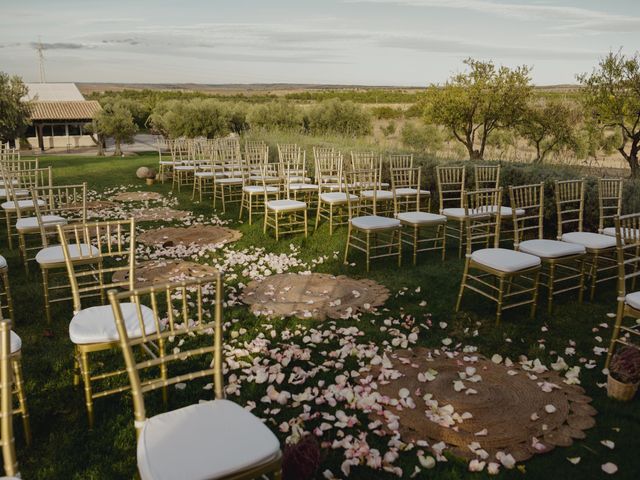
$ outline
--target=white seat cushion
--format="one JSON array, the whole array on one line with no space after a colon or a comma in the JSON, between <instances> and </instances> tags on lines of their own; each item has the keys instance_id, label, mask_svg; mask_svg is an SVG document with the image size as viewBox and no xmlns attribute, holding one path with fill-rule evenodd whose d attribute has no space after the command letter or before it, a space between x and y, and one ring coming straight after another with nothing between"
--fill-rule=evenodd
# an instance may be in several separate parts
<instances>
[{"instance_id":1,"label":"white seat cushion","mask_svg":"<svg viewBox=\"0 0 640 480\"><path fill-rule=\"evenodd\" d=\"M231 185L239 185L243 183L243 178L232 177L230 178L216 178L215 182L218 184Z\"/></svg>"},{"instance_id":2,"label":"white seat cushion","mask_svg":"<svg viewBox=\"0 0 640 480\"><path fill-rule=\"evenodd\" d=\"M20 337L14 332L10 330L10 350L12 354L15 353L21 349L22 342Z\"/></svg>"},{"instance_id":3,"label":"white seat cushion","mask_svg":"<svg viewBox=\"0 0 640 480\"><path fill-rule=\"evenodd\" d=\"M331 204L342 203L347 203L347 194L344 192L329 192L320 194L320 198L323 202ZM357 201L358 199L357 195L350 194L349 197L351 201Z\"/></svg>"},{"instance_id":4,"label":"white seat cushion","mask_svg":"<svg viewBox=\"0 0 640 480\"><path fill-rule=\"evenodd\" d=\"M512 208L504 206L500 206L500 215L503 217L511 217L513 213L513 212ZM522 216L526 213L524 209L516 209L516 216ZM489 212L493 214L497 213L497 209L498 210L496 206L491 206L488 210Z\"/></svg>"},{"instance_id":5,"label":"white seat cushion","mask_svg":"<svg viewBox=\"0 0 640 480\"><path fill-rule=\"evenodd\" d=\"M212 178L216 176L214 172L210 171L199 171L195 173L195 176L201 178Z\"/></svg>"},{"instance_id":6,"label":"white seat cushion","mask_svg":"<svg viewBox=\"0 0 640 480\"><path fill-rule=\"evenodd\" d=\"M306 203L301 201L282 199L284 200L273 200L267 202L267 207L272 210L279 212L282 211L286 211L303 210L307 208Z\"/></svg>"},{"instance_id":7,"label":"white seat cushion","mask_svg":"<svg viewBox=\"0 0 640 480\"><path fill-rule=\"evenodd\" d=\"M13 194L18 197L23 197L29 195L29 190L23 189L14 189ZM0 197L5 198L8 196L7 190L3 188L0 188Z\"/></svg>"},{"instance_id":8,"label":"white seat cushion","mask_svg":"<svg viewBox=\"0 0 640 480\"><path fill-rule=\"evenodd\" d=\"M595 250L611 248L616 246L616 238L607 235L589 232L570 232L562 235L561 240L566 242L579 244L584 246L588 249L593 249Z\"/></svg>"},{"instance_id":9,"label":"white seat cushion","mask_svg":"<svg viewBox=\"0 0 640 480\"><path fill-rule=\"evenodd\" d=\"M441 214L446 216L447 218L451 218L459 220L462 220L466 218L466 213L464 208L446 208L441 211ZM471 212L469 213L473 216L479 218L487 217L488 215L487 213L475 215Z\"/></svg>"},{"instance_id":10,"label":"white seat cushion","mask_svg":"<svg viewBox=\"0 0 640 480\"><path fill-rule=\"evenodd\" d=\"M630 306L635 309L640 310L640 291L637 291L626 295L625 299L625 303L626 303Z\"/></svg>"},{"instance_id":11,"label":"white seat cushion","mask_svg":"<svg viewBox=\"0 0 640 480\"><path fill-rule=\"evenodd\" d=\"M292 175L288 177L288 182L291 183L306 183L311 181L311 178L297 175Z\"/></svg>"},{"instance_id":12,"label":"white seat cushion","mask_svg":"<svg viewBox=\"0 0 640 480\"><path fill-rule=\"evenodd\" d=\"M503 272L511 273L535 267L541 264L540 258L536 256L512 250L500 248L489 248L477 250L471 254L471 259L478 264Z\"/></svg>"},{"instance_id":13,"label":"white seat cushion","mask_svg":"<svg viewBox=\"0 0 640 480\"><path fill-rule=\"evenodd\" d=\"M560 258L566 256L585 254L587 249L582 245L554 240L540 239L535 239L521 242L518 247L519 251L543 258Z\"/></svg>"},{"instance_id":14,"label":"white seat cushion","mask_svg":"<svg viewBox=\"0 0 640 480\"><path fill-rule=\"evenodd\" d=\"M39 229L38 221L37 217L27 217L18 219L16 223L16 228L18 231ZM55 215L44 215L41 217L43 223L45 227L52 227L58 225L67 225L67 220L62 217Z\"/></svg>"},{"instance_id":15,"label":"white seat cushion","mask_svg":"<svg viewBox=\"0 0 640 480\"><path fill-rule=\"evenodd\" d=\"M623 229L623 237L640 238L640 230L636 229ZM602 234L609 236L616 237L616 231L615 227L608 227L603 229Z\"/></svg>"},{"instance_id":16,"label":"white seat cushion","mask_svg":"<svg viewBox=\"0 0 640 480\"><path fill-rule=\"evenodd\" d=\"M360 192L363 198L373 198L375 193L376 200L393 200L393 194L391 191L383 190L376 190L375 192L372 190L364 190Z\"/></svg>"},{"instance_id":17,"label":"white seat cushion","mask_svg":"<svg viewBox=\"0 0 640 480\"><path fill-rule=\"evenodd\" d=\"M69 338L75 344L83 344L102 343L118 341L119 337L111 305L103 305L83 309L74 316L69 325ZM141 331L135 304L131 303L120 303L129 338L137 338L141 336ZM156 332L153 311L142 304L141 308L146 334Z\"/></svg>"},{"instance_id":18,"label":"white seat cushion","mask_svg":"<svg viewBox=\"0 0 640 480\"><path fill-rule=\"evenodd\" d=\"M290 183L288 187L292 190L296 190L315 191L319 189L318 185L307 183Z\"/></svg>"},{"instance_id":19,"label":"white seat cushion","mask_svg":"<svg viewBox=\"0 0 640 480\"><path fill-rule=\"evenodd\" d=\"M193 165L177 165L173 168L176 170L183 171L190 171L195 170L195 166Z\"/></svg>"},{"instance_id":20,"label":"white seat cushion","mask_svg":"<svg viewBox=\"0 0 640 480\"><path fill-rule=\"evenodd\" d=\"M425 212L401 212L403 213L398 213L396 217L402 222L406 224L413 225L428 225L445 224L447 219L446 216Z\"/></svg>"},{"instance_id":21,"label":"white seat cushion","mask_svg":"<svg viewBox=\"0 0 640 480\"><path fill-rule=\"evenodd\" d=\"M344 187L344 184L336 183L322 183L321 186L321 190L328 190L332 191L335 190L339 190Z\"/></svg>"},{"instance_id":22,"label":"white seat cushion","mask_svg":"<svg viewBox=\"0 0 640 480\"><path fill-rule=\"evenodd\" d=\"M54 246L47 247L37 252L35 259L38 264L51 264L64 263L64 253L61 245L56 245ZM68 244L69 254L72 260L90 256L97 257L100 252L96 247L92 246L90 251L89 246L85 244Z\"/></svg>"},{"instance_id":23,"label":"white seat cushion","mask_svg":"<svg viewBox=\"0 0 640 480\"><path fill-rule=\"evenodd\" d=\"M264 193L265 191L265 187L256 185L249 185L251 186L247 186L243 187L243 191L251 194L254 193ZM277 187L273 186L266 186L266 191L269 193L277 193L279 189Z\"/></svg>"},{"instance_id":24,"label":"white seat cushion","mask_svg":"<svg viewBox=\"0 0 640 480\"><path fill-rule=\"evenodd\" d=\"M401 225L401 221L397 219L379 216L361 216L351 219L352 226L362 230L383 230L397 228Z\"/></svg>"},{"instance_id":25,"label":"white seat cushion","mask_svg":"<svg viewBox=\"0 0 640 480\"><path fill-rule=\"evenodd\" d=\"M408 188L402 187L404 188L399 188L395 189L395 192L397 196L413 196L417 194L417 190L413 188ZM421 189L420 191L420 195L430 196L430 191Z\"/></svg>"},{"instance_id":26,"label":"white seat cushion","mask_svg":"<svg viewBox=\"0 0 640 480\"><path fill-rule=\"evenodd\" d=\"M7 268L8 264L6 260L3 256L0 255L0 269L2 269Z\"/></svg>"},{"instance_id":27,"label":"white seat cushion","mask_svg":"<svg viewBox=\"0 0 640 480\"><path fill-rule=\"evenodd\" d=\"M197 480L222 478L257 465L262 465L276 458L280 450L280 444L275 435L255 416L240 406L228 400L216 400L197 404L160 414L147 420L142 429L138 440L137 457L139 472L143 480Z\"/></svg>"},{"instance_id":28,"label":"white seat cushion","mask_svg":"<svg viewBox=\"0 0 640 480\"><path fill-rule=\"evenodd\" d=\"M252 181L262 181L264 177L264 182L275 182L279 180L279 178L275 176L268 176L256 175L252 175L248 178Z\"/></svg>"},{"instance_id":29,"label":"white seat cushion","mask_svg":"<svg viewBox=\"0 0 640 480\"><path fill-rule=\"evenodd\" d=\"M171 161L160 161L159 163L162 165L175 165L179 163L172 161Z\"/></svg>"},{"instance_id":30,"label":"white seat cushion","mask_svg":"<svg viewBox=\"0 0 640 480\"><path fill-rule=\"evenodd\" d=\"M1 204L1 207L5 210L14 210L18 207L22 209L34 209L34 204L33 200L19 200L16 207L16 202L12 201L8 201ZM39 199L37 202L39 206L44 206L45 202Z\"/></svg>"}]
</instances>

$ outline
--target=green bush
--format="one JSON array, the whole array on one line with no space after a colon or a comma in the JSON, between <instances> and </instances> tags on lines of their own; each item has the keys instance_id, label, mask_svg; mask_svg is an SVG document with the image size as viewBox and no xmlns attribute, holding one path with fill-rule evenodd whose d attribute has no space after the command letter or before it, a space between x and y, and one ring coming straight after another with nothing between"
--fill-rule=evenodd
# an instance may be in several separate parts
<instances>
[{"instance_id":1,"label":"green bush","mask_svg":"<svg viewBox=\"0 0 640 480\"><path fill-rule=\"evenodd\" d=\"M335 134L353 137L369 135L372 130L371 116L363 107L350 101L343 101L336 99L328 99L321 102L315 106L311 107L307 115L308 127L309 132L316 135L321 134Z\"/></svg>"},{"instance_id":2,"label":"green bush","mask_svg":"<svg viewBox=\"0 0 640 480\"><path fill-rule=\"evenodd\" d=\"M436 151L442 147L444 140L443 134L437 126L433 125L416 124L416 123L411 122L405 124L401 130L401 139L403 146L404 146L415 151Z\"/></svg>"},{"instance_id":3,"label":"green bush","mask_svg":"<svg viewBox=\"0 0 640 480\"><path fill-rule=\"evenodd\" d=\"M387 106L382 106L380 107L375 107L371 110L373 115L376 119L383 120L389 120L398 119L403 117L404 113L401 109L398 109Z\"/></svg>"},{"instance_id":4,"label":"green bush","mask_svg":"<svg viewBox=\"0 0 640 480\"><path fill-rule=\"evenodd\" d=\"M159 103L154 110L150 117L150 123L153 129L170 138L185 137L191 138L200 137L212 138L227 135L231 130L231 123L232 115L229 107L224 103L211 99L194 99L189 101L171 100Z\"/></svg>"},{"instance_id":5,"label":"green bush","mask_svg":"<svg viewBox=\"0 0 640 480\"><path fill-rule=\"evenodd\" d=\"M304 128L304 120L301 108L292 103L285 100L279 100L263 104L251 106L246 116L247 122L251 129L271 131L269 130L300 131Z\"/></svg>"}]
</instances>

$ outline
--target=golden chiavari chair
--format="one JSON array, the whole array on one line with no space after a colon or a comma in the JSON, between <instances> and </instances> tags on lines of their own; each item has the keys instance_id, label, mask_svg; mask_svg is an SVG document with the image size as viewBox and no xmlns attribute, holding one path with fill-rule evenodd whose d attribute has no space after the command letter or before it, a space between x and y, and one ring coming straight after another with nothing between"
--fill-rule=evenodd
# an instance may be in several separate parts
<instances>
[{"instance_id":1,"label":"golden chiavari chair","mask_svg":"<svg viewBox=\"0 0 640 480\"><path fill-rule=\"evenodd\" d=\"M20 208L22 212L32 211L35 207L32 199L24 197L29 197L31 189L41 187L51 187L53 184L51 167L17 171L10 173L3 172L7 192L16 194L11 198L7 198L7 201L0 205L5 213L5 218L9 248L13 249L13 224L17 214L17 209ZM37 201L43 206L45 203L41 200Z\"/></svg>"},{"instance_id":2,"label":"golden chiavari chair","mask_svg":"<svg viewBox=\"0 0 640 480\"><path fill-rule=\"evenodd\" d=\"M0 162L0 198L7 199L7 193L5 185L5 175L10 175L15 172L27 171L32 170L37 170L39 168L39 160L37 156L35 159L26 159L8 160ZM12 178L12 185L16 188L18 188L20 183L20 178L18 174ZM23 190L22 195L26 196L29 193Z\"/></svg>"},{"instance_id":3,"label":"golden chiavari chair","mask_svg":"<svg viewBox=\"0 0 640 480\"><path fill-rule=\"evenodd\" d=\"M401 222L397 219L378 215L376 209L376 189L373 190L373 214L369 215L361 210L362 191L378 183L379 169L366 169L356 170L352 164L345 167L345 185L349 218L348 225L348 231L345 250L344 263L347 264L350 248L363 252L366 258L366 271L370 271L370 260L388 257L397 257L398 266L401 265L402 242L400 230Z\"/></svg>"},{"instance_id":4,"label":"golden chiavari chair","mask_svg":"<svg viewBox=\"0 0 640 480\"><path fill-rule=\"evenodd\" d=\"M605 368L608 368L617 345L624 345L629 347L640 348L640 299L640 291L633 291L637 279L640 274L638 267L640 263L640 213L615 217L616 244L617 278L617 308L616 319L608 351ZM626 318L634 319L635 323L625 324Z\"/></svg>"},{"instance_id":5,"label":"golden chiavari chair","mask_svg":"<svg viewBox=\"0 0 640 480\"><path fill-rule=\"evenodd\" d=\"M311 176L307 170L306 157L306 151L297 145L294 144L290 145L278 145L279 157L281 171L280 175L286 183L286 187L290 192L293 199L303 201L311 207L317 199L317 195L319 192L319 186L311 182Z\"/></svg>"},{"instance_id":6,"label":"golden chiavari chair","mask_svg":"<svg viewBox=\"0 0 640 480\"><path fill-rule=\"evenodd\" d=\"M619 178L600 178L598 181L599 227L598 225L598 232L610 236L616 236L615 229L614 218L622 214L622 203L623 179Z\"/></svg>"},{"instance_id":7,"label":"golden chiavari chair","mask_svg":"<svg viewBox=\"0 0 640 480\"><path fill-rule=\"evenodd\" d=\"M364 185L359 190L359 204L360 214L391 216L393 215L394 199L393 191L388 190L389 183L383 181L383 163L382 156L369 152L351 152L351 167L355 170L371 170L373 174L370 185Z\"/></svg>"},{"instance_id":8,"label":"golden chiavari chair","mask_svg":"<svg viewBox=\"0 0 640 480\"><path fill-rule=\"evenodd\" d=\"M583 231L585 184L584 180L555 181L555 194L557 214L558 234L558 240L583 245L586 249L587 254L586 261L586 266L590 280L590 297L593 301L598 283L607 282L617 278L617 268L615 258L615 250L616 242L614 237L603 234Z\"/></svg>"},{"instance_id":9,"label":"golden chiavari chair","mask_svg":"<svg viewBox=\"0 0 640 480\"><path fill-rule=\"evenodd\" d=\"M158 175L162 183L164 184L166 179L173 174L173 168L177 163L175 160L172 149L172 144L176 141L172 139L167 139L162 136L156 136L156 148L157 146L159 160ZM164 160L162 156L163 151L165 152L168 150L170 154L169 158L165 155Z\"/></svg>"},{"instance_id":10,"label":"golden chiavari chair","mask_svg":"<svg viewBox=\"0 0 640 480\"><path fill-rule=\"evenodd\" d=\"M431 192L420 187L416 188L405 183L407 182L412 183L412 174L404 173L414 171L414 163L413 154L401 155L389 155L389 168L393 193L398 198L408 197L408 204L414 204L413 197L419 194L421 200L427 204L426 211L431 211Z\"/></svg>"},{"instance_id":11,"label":"golden chiavari chair","mask_svg":"<svg viewBox=\"0 0 640 480\"><path fill-rule=\"evenodd\" d=\"M0 311L5 310L9 319L13 322L15 320L14 315L13 301L10 287L8 263L4 256L0 255L0 280L2 284L2 288L0 290Z\"/></svg>"},{"instance_id":12,"label":"golden chiavari chair","mask_svg":"<svg viewBox=\"0 0 640 480\"><path fill-rule=\"evenodd\" d=\"M262 176L264 204L264 214L263 233L267 233L268 228L274 229L276 240L279 240L281 234L288 234L304 232L305 238L308 236L308 206L306 202L295 199L289 187L292 182L290 177L296 175L292 169L285 172L290 175L289 177L279 177L279 182L275 183L271 182L267 183L267 179L272 175L272 170L267 170L268 166L263 166ZM272 194L267 187L275 187L283 194L285 198L276 197L276 199L269 199ZM279 170L282 166L279 162Z\"/></svg>"},{"instance_id":13,"label":"golden chiavari chair","mask_svg":"<svg viewBox=\"0 0 640 480\"><path fill-rule=\"evenodd\" d=\"M218 174L215 161L215 145L207 141L203 141L198 144L196 148L197 156L193 187L192 200L198 195L199 202L202 202L203 194L213 194L214 186L214 177Z\"/></svg>"},{"instance_id":14,"label":"golden chiavari chair","mask_svg":"<svg viewBox=\"0 0 640 480\"><path fill-rule=\"evenodd\" d=\"M403 227L400 231L402 242L412 247L413 265L416 265L418 253L429 251L440 250L442 260L445 260L446 248L446 226L447 218L443 215L434 214L425 209L421 197L421 169L416 167L405 167L397 171L393 168L391 169L392 189L394 193L394 208L395 216L401 223ZM408 195L403 193L401 189L407 189L417 193ZM433 232L425 237L421 235L424 231Z\"/></svg>"},{"instance_id":15,"label":"golden chiavari chair","mask_svg":"<svg viewBox=\"0 0 640 480\"><path fill-rule=\"evenodd\" d=\"M87 213L86 202L87 188L85 183L81 184L35 187L30 190L30 208L25 212L20 203L16 202L16 220L15 227L19 241L19 249L27 274L29 262L36 260L36 254L46 246L46 235L57 235L56 225L65 225L72 222L85 222Z\"/></svg>"},{"instance_id":16,"label":"golden chiavari chair","mask_svg":"<svg viewBox=\"0 0 640 480\"><path fill-rule=\"evenodd\" d=\"M514 250L540 257L542 264L540 285L547 288L548 296L547 302L548 312L552 313L554 297L569 292L578 291L579 302L582 303L584 284L584 270L586 251L584 246L556 240L544 239L544 183L513 187L509 187L512 207L512 212L521 211L520 215L512 214L512 220L514 227Z\"/></svg>"},{"instance_id":17,"label":"golden chiavari chair","mask_svg":"<svg viewBox=\"0 0 640 480\"><path fill-rule=\"evenodd\" d=\"M191 186L195 177L196 167L195 158L192 156L194 152L191 146L192 140L190 139L177 139L175 143L173 152L176 162L173 167L172 184L172 190L181 191L182 187Z\"/></svg>"},{"instance_id":18,"label":"golden chiavari chair","mask_svg":"<svg viewBox=\"0 0 640 480\"><path fill-rule=\"evenodd\" d=\"M133 219L125 220L58 226L58 231L67 269L72 294L74 314L69 324L69 337L75 348L74 384L78 385L82 379L89 424L92 428L94 421L93 400L128 390L128 385L113 386L97 391L93 388L95 382L108 381L123 374L125 370L107 371L90 364L90 355L119 348L119 340L111 307L106 304L106 290L114 288L122 288L133 289L135 281L135 224ZM129 335L133 337L141 334L140 326L136 319L137 306L130 304L126 307ZM146 320L149 331L153 328L153 319L151 310L147 307L141 306L141 313ZM89 301L93 301L97 305L87 306Z\"/></svg>"},{"instance_id":19,"label":"golden chiavari chair","mask_svg":"<svg viewBox=\"0 0 640 480\"><path fill-rule=\"evenodd\" d=\"M131 386L137 441L137 461L140 477L144 480L154 480L180 478L185 480L208 479L223 479L246 480L268 475L280 480L282 456L278 439L261 420L240 405L225 399L223 380L223 303L224 299L222 278L219 274L191 281L171 283L125 292L109 291L109 297ZM198 382L213 382L214 399L149 416L144 399L158 389L166 394L168 386ZM129 318L128 305L136 305L134 319L140 326L140 335L132 337L128 326ZM140 360L134 350L148 349L150 345L157 345L160 355L148 360ZM147 320L140 312L145 305L151 306L152 328L146 329Z\"/></svg>"},{"instance_id":20,"label":"golden chiavari chair","mask_svg":"<svg viewBox=\"0 0 640 480\"><path fill-rule=\"evenodd\" d=\"M12 322L4 319L0 312L0 322L8 327L9 344L7 350L3 349L2 356L7 358L10 371L7 380L7 390L9 398L7 409L3 406L2 411L3 417L7 411L10 418L16 415L20 416L22 421L25 440L27 446L31 444L32 439L27 401L26 397L22 364L22 340L16 333L11 330ZM6 391L4 382L2 386L2 392ZM2 431L2 441L6 438Z\"/></svg>"},{"instance_id":21,"label":"golden chiavari chair","mask_svg":"<svg viewBox=\"0 0 640 480\"><path fill-rule=\"evenodd\" d=\"M339 151L332 153L327 153L322 157L316 157L317 161L316 168L316 177L320 190L318 201L316 214L315 229L317 230L321 219L329 220L329 232L331 236L334 230L334 226L345 225L348 221L348 195L353 202L357 202L359 198L355 195L347 193L343 175L344 163L342 155Z\"/></svg>"},{"instance_id":22,"label":"golden chiavari chair","mask_svg":"<svg viewBox=\"0 0 640 480\"><path fill-rule=\"evenodd\" d=\"M458 256L462 258L465 234L465 223L466 219L465 214L464 201L466 178L466 170L464 166L459 167L455 166L452 167L436 166L436 176L439 200L439 213L447 217L447 237L452 238L458 243Z\"/></svg>"},{"instance_id":23,"label":"golden chiavari chair","mask_svg":"<svg viewBox=\"0 0 640 480\"><path fill-rule=\"evenodd\" d=\"M455 310L459 312L464 292L468 290L475 292L497 303L496 321L499 325L504 310L531 304L530 313L531 318L535 317L541 261L539 257L525 253L499 247L501 217L499 208L502 201L502 189L485 190L464 193L465 205L466 252L465 266ZM488 238L493 239L493 248L483 248L473 251L473 245Z\"/></svg>"},{"instance_id":24,"label":"golden chiavari chair","mask_svg":"<svg viewBox=\"0 0 640 480\"><path fill-rule=\"evenodd\" d=\"M235 203L241 204L242 200L243 188L245 180L249 173L233 143L226 142L218 146L218 164L214 178L213 187L213 207L216 208L217 202L220 201L222 208L222 213L226 212L226 204Z\"/></svg>"},{"instance_id":25,"label":"golden chiavari chair","mask_svg":"<svg viewBox=\"0 0 640 480\"><path fill-rule=\"evenodd\" d=\"M474 175L475 189L476 191L486 189L496 189L500 187L500 177L501 169L500 165L474 165Z\"/></svg>"},{"instance_id":26,"label":"golden chiavari chair","mask_svg":"<svg viewBox=\"0 0 640 480\"><path fill-rule=\"evenodd\" d=\"M257 176L261 175L261 169L264 164L268 163L269 159L269 147L262 140L249 143L248 141L245 145L244 162L250 176Z\"/></svg>"},{"instance_id":27,"label":"golden chiavari chair","mask_svg":"<svg viewBox=\"0 0 640 480\"><path fill-rule=\"evenodd\" d=\"M279 177L280 171L279 163L273 163L263 162L257 174L248 174L243 177L242 197L240 206L239 219L242 219L244 210L248 211L249 223L251 226L254 215L264 213L264 204L265 198L271 198L275 200L279 198L281 182Z\"/></svg>"},{"instance_id":28,"label":"golden chiavari chair","mask_svg":"<svg viewBox=\"0 0 640 480\"><path fill-rule=\"evenodd\" d=\"M12 480L20 478L20 476L15 448L15 442L13 428L13 400L12 387L13 383L12 360L11 346L13 342L13 334L10 322L6 320L0 320L0 431L2 450L4 473L3 479Z\"/></svg>"}]
</instances>

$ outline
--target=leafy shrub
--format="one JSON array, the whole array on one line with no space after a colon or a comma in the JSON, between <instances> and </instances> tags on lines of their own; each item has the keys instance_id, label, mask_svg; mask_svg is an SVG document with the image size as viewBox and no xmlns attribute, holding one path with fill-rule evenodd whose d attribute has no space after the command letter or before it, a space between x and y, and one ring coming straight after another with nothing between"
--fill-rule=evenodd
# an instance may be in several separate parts
<instances>
[{"instance_id":1,"label":"leafy shrub","mask_svg":"<svg viewBox=\"0 0 640 480\"><path fill-rule=\"evenodd\" d=\"M171 138L184 137L194 138L199 137L212 138L228 134L231 129L231 112L227 105L216 100L210 99L194 99L189 101L171 100L158 104L150 117L150 123L153 129Z\"/></svg>"},{"instance_id":2,"label":"leafy shrub","mask_svg":"<svg viewBox=\"0 0 640 480\"><path fill-rule=\"evenodd\" d=\"M402 118L404 113L401 109L398 109L387 106L383 106L379 107L375 107L372 109L372 113L375 118L381 120L389 120Z\"/></svg>"},{"instance_id":3,"label":"leafy shrub","mask_svg":"<svg viewBox=\"0 0 640 480\"><path fill-rule=\"evenodd\" d=\"M247 122L252 129L296 131L302 130L304 123L303 115L301 109L294 104L285 100L279 100L259 105L253 105L249 110L246 117Z\"/></svg>"},{"instance_id":4,"label":"leafy shrub","mask_svg":"<svg viewBox=\"0 0 640 480\"><path fill-rule=\"evenodd\" d=\"M397 128L395 122L391 121L389 123L381 128L382 132L385 136L391 136L396 132Z\"/></svg>"},{"instance_id":5,"label":"leafy shrub","mask_svg":"<svg viewBox=\"0 0 640 480\"><path fill-rule=\"evenodd\" d=\"M428 124L429 125L410 123L406 123L401 130L401 138L402 144L406 147L416 151L436 151L442 147L444 140L442 133L437 126Z\"/></svg>"},{"instance_id":6,"label":"leafy shrub","mask_svg":"<svg viewBox=\"0 0 640 480\"><path fill-rule=\"evenodd\" d=\"M336 99L329 99L321 102L310 109L307 116L308 122L308 130L313 134L336 134L354 137L368 135L372 130L371 116L363 107L350 101L343 101Z\"/></svg>"}]
</instances>

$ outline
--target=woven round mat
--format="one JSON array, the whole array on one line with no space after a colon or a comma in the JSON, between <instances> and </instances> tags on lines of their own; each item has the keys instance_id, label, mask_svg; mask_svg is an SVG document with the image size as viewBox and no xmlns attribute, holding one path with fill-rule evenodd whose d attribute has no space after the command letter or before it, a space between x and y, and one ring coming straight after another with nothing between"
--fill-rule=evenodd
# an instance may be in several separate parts
<instances>
[{"instance_id":1,"label":"woven round mat","mask_svg":"<svg viewBox=\"0 0 640 480\"><path fill-rule=\"evenodd\" d=\"M335 319L346 318L358 312L365 311L384 304L389 295L388 289L374 281L366 279L358 280L343 276L335 276L317 273L307 274L286 273L271 276L250 282L243 291L243 301L250 306L253 313L257 315L278 316L295 316L299 318L322 320L328 317Z\"/></svg>"},{"instance_id":2,"label":"woven round mat","mask_svg":"<svg viewBox=\"0 0 640 480\"><path fill-rule=\"evenodd\" d=\"M135 191L137 192L121 192L114 195L111 199L115 201L122 202L129 202L150 201L161 200L163 197L161 193L155 192Z\"/></svg>"},{"instance_id":3,"label":"woven round mat","mask_svg":"<svg viewBox=\"0 0 640 480\"><path fill-rule=\"evenodd\" d=\"M113 208L117 206L116 202L105 200L96 200L92 201L86 201L86 208L89 210L105 210ZM82 203L73 203L68 206L76 208L82 207Z\"/></svg>"},{"instance_id":4,"label":"woven round mat","mask_svg":"<svg viewBox=\"0 0 640 480\"><path fill-rule=\"evenodd\" d=\"M477 362L465 362L461 355L454 359L434 355L426 347L396 352L390 357L394 369L402 373L400 378L386 382L378 382L379 393L398 399L400 388L407 388L416 404L416 409L389 407L394 414L399 416L400 432L404 441L426 440L431 444L444 441L455 455L467 459L477 458L468 446L477 441L493 460L498 451L509 453L518 461L526 460L535 454L548 452L556 446L570 446L574 439L585 438L584 430L594 426L596 410L588 404L591 400L580 386L565 384L556 372L536 373L537 379L531 379L525 371L514 365L508 368L479 356ZM432 399L438 401L438 407L451 405L457 414L471 413L472 417L449 427L441 425L426 417L425 411L432 411L423 398L426 393L432 394ZM475 382L461 379L459 372L464 372L467 367L475 368L482 380ZM436 379L420 383L417 375L430 369L437 371ZM547 382L555 385L550 392L545 392L538 383ZM466 388L460 391L454 390L454 381L461 380ZM556 410L550 414L546 409L551 404ZM534 436L539 442L538 448L533 447ZM466 394L467 389L474 389L477 394ZM380 371L377 366L373 371L375 377ZM373 413L372 418L379 418Z\"/></svg>"},{"instance_id":5,"label":"woven round mat","mask_svg":"<svg viewBox=\"0 0 640 480\"><path fill-rule=\"evenodd\" d=\"M174 246L179 244L190 245L194 244L200 246L224 244L239 240L242 236L241 232L226 227L209 225L195 225L188 227L166 227L149 230L138 236L138 241L144 244L151 245L160 245L166 247Z\"/></svg>"},{"instance_id":6,"label":"woven round mat","mask_svg":"<svg viewBox=\"0 0 640 480\"><path fill-rule=\"evenodd\" d=\"M216 273L216 269L210 266L188 261L176 260L154 260L152 261L142 262L136 266L136 278L135 287L140 288L172 281L178 281L204 277ZM118 282L125 281L129 278L128 271L118 271L113 274L112 282Z\"/></svg>"},{"instance_id":7,"label":"woven round mat","mask_svg":"<svg viewBox=\"0 0 640 480\"><path fill-rule=\"evenodd\" d=\"M156 208L137 209L131 212L131 216L137 221L169 221L186 219L191 213L187 211L174 209L167 207L154 207Z\"/></svg>"}]
</instances>

